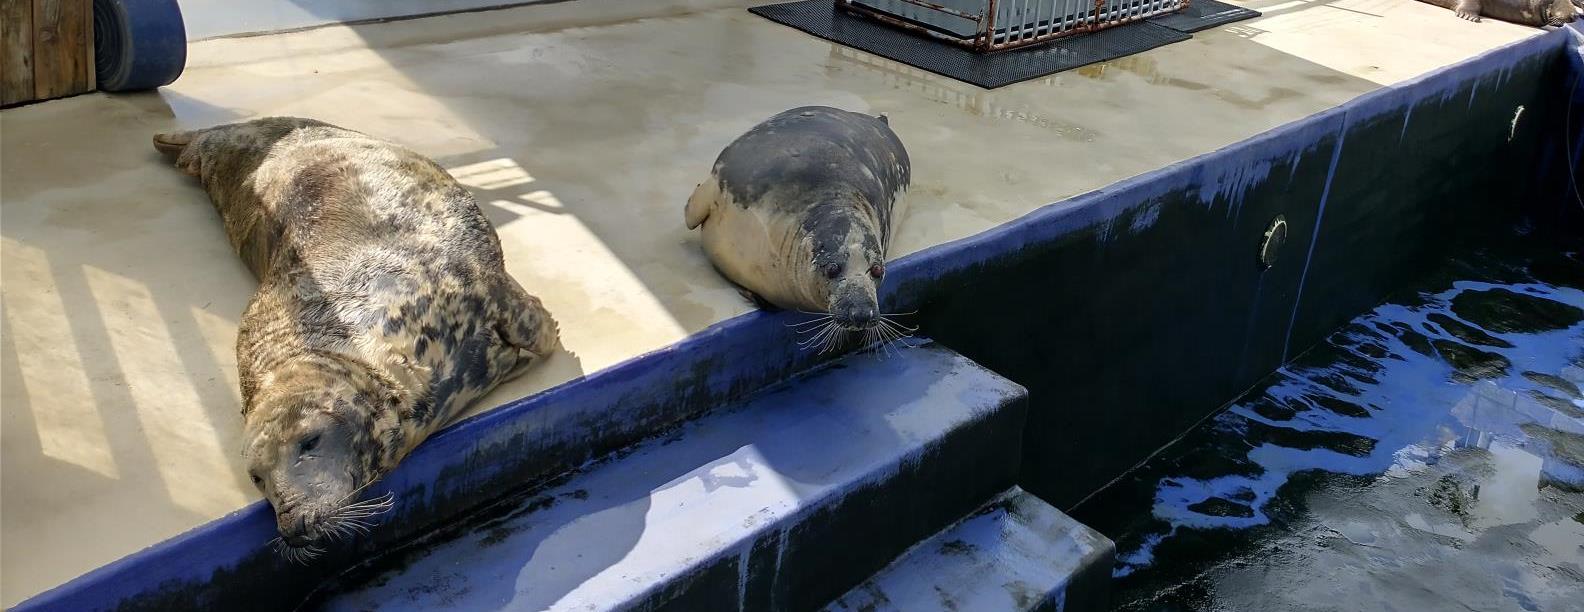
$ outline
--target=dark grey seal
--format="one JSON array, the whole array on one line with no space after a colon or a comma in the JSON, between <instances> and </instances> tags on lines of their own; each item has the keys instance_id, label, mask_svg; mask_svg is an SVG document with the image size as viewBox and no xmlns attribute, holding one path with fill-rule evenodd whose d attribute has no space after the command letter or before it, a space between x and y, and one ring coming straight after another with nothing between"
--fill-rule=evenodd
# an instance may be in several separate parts
<instances>
[{"instance_id":1,"label":"dark grey seal","mask_svg":"<svg viewBox=\"0 0 1584 612\"><path fill-rule=\"evenodd\" d=\"M840 331L878 331L897 328L878 311L877 288L884 278L887 250L905 212L904 197L912 178L908 154L886 119L818 106L789 109L757 125L726 147L716 160L709 178L698 186L685 207L686 227L702 229L703 247L716 269L760 303L825 315L822 334L833 338Z\"/></svg>"},{"instance_id":2,"label":"dark grey seal","mask_svg":"<svg viewBox=\"0 0 1584 612\"><path fill-rule=\"evenodd\" d=\"M368 529L368 520L391 506L390 498L357 501L358 494L389 471L415 447L478 398L559 347L557 325L544 307L505 272L499 239L468 191L435 163L408 149L318 121L293 118L267 118L194 131L156 135L153 143L186 173L199 178L219 213L231 243L261 284L241 318L237 345L248 473L275 511L286 555L302 561L322 551L325 541Z\"/></svg>"},{"instance_id":3,"label":"dark grey seal","mask_svg":"<svg viewBox=\"0 0 1584 612\"><path fill-rule=\"evenodd\" d=\"M1536 27L1549 26L1561 26L1574 19L1578 11L1572 0L1420 0L1425 3L1453 10L1458 17L1471 21L1477 22L1484 16L1516 24Z\"/></svg>"}]
</instances>

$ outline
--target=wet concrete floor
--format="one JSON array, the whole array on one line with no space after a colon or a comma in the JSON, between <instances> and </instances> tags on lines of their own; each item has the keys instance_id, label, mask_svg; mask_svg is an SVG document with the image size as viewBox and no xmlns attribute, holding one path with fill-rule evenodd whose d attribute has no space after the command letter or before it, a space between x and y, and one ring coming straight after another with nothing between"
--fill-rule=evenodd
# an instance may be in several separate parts
<instances>
[{"instance_id":1,"label":"wet concrete floor","mask_svg":"<svg viewBox=\"0 0 1584 612\"><path fill-rule=\"evenodd\" d=\"M1117 601L1123 610L1584 610L1584 343L1584 242L1526 244L1522 241L1468 253L1345 326L1136 471L1080 505L1072 514L1118 542Z\"/></svg>"}]
</instances>

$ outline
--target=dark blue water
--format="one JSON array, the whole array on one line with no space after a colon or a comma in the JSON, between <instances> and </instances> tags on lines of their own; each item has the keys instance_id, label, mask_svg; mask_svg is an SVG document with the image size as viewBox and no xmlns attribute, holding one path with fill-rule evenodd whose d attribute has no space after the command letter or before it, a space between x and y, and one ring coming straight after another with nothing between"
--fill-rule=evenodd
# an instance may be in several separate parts
<instances>
[{"instance_id":1,"label":"dark blue water","mask_svg":"<svg viewBox=\"0 0 1584 612\"><path fill-rule=\"evenodd\" d=\"M1584 244L1557 244L1522 238L1449 261L1377 308L1353 320L1136 470L1071 512L1118 542L1116 604L1128 610L1584 610L1584 342Z\"/></svg>"}]
</instances>

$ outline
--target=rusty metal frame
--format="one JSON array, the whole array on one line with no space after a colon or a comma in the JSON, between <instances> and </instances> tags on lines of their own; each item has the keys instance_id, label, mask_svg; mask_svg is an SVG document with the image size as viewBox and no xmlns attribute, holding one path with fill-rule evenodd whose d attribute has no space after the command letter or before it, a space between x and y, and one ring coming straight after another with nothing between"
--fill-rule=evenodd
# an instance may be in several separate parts
<instances>
[{"instance_id":1,"label":"rusty metal frame","mask_svg":"<svg viewBox=\"0 0 1584 612\"><path fill-rule=\"evenodd\" d=\"M975 35L969 38L952 35L905 18L848 0L834 0L837 7L888 25L948 42L982 53L1010 50L1069 36L1097 31L1182 10L1188 7L1192 0L1093 0L1093 8L1077 17L1071 25L1058 28L1055 7L1057 0L1049 0L1054 13L1042 29L1039 18L1039 8L1047 4L1041 0L988 0L984 14L967 13L925 0L898 0L918 7L974 22L977 26ZM1027 4L1037 3L1033 23L1027 27L1019 27L1015 33L1010 26L1000 33L996 21L998 9L1003 2ZM1136 10L1125 17L1105 19L1107 13L1121 13ZM1083 0L1070 0L1076 4ZM1117 8L1111 8L1114 1Z\"/></svg>"}]
</instances>

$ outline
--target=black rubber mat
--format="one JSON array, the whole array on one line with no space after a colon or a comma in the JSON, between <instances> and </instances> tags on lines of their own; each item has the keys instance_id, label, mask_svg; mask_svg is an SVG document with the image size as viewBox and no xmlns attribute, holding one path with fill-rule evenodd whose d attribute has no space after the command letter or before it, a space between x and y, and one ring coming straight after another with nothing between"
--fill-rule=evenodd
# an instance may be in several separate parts
<instances>
[{"instance_id":1,"label":"black rubber mat","mask_svg":"<svg viewBox=\"0 0 1584 612\"><path fill-rule=\"evenodd\" d=\"M1021 49L983 54L946 42L914 34L839 10L832 0L804 0L797 2L761 6L748 9L753 13L824 39L978 86L990 89L1144 51L1191 38L1187 33L1143 21Z\"/></svg>"},{"instance_id":2,"label":"black rubber mat","mask_svg":"<svg viewBox=\"0 0 1584 612\"><path fill-rule=\"evenodd\" d=\"M1185 33L1192 33L1238 21L1261 16L1260 12L1212 0L1190 0L1189 6L1181 11L1172 14L1150 19L1149 22Z\"/></svg>"}]
</instances>

